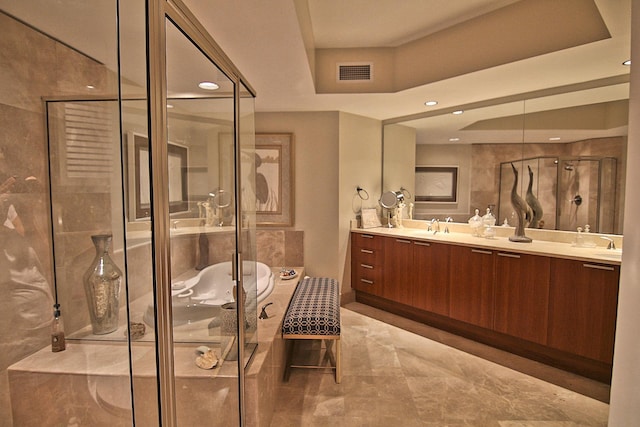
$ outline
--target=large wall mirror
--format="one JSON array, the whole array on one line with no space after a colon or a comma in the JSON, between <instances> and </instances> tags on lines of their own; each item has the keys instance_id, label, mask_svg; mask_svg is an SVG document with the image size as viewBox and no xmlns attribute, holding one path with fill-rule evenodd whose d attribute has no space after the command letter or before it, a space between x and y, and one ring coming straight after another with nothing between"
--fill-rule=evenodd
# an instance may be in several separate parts
<instances>
[{"instance_id":1,"label":"large wall mirror","mask_svg":"<svg viewBox=\"0 0 640 427\"><path fill-rule=\"evenodd\" d=\"M418 117L385 121L383 140L383 191L404 187L416 195L416 170L427 168L458 168L456 201L413 201L415 219L452 217L459 222L465 222L475 209L492 208L499 221L514 224L514 214L507 195L514 182L512 163L519 173L518 189L524 199L530 183L532 192L540 202L544 213L538 228L574 231L588 224L593 232L621 234L623 221L629 87L627 74L571 86L547 89L469 106L462 106ZM463 110L463 114L452 114L456 110Z\"/></svg>"}]
</instances>

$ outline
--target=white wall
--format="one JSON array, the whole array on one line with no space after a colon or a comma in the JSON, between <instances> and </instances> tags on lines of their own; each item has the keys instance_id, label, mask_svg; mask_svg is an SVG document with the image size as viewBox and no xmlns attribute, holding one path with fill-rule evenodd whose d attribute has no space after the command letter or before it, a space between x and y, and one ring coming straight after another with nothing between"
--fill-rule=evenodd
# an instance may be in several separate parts
<instances>
[{"instance_id":1,"label":"white wall","mask_svg":"<svg viewBox=\"0 0 640 427\"><path fill-rule=\"evenodd\" d=\"M634 185L627 185L625 208L623 260L621 271L616 339L610 406L609 425L613 427L624 426L640 426L640 336L637 331L640 320L640 262L640 224L637 219L640 208L640 194ZM632 50L631 87L629 117L629 129L627 153L627 183L640 183L640 168L631 166L640 163L640 0L632 0Z\"/></svg>"}]
</instances>

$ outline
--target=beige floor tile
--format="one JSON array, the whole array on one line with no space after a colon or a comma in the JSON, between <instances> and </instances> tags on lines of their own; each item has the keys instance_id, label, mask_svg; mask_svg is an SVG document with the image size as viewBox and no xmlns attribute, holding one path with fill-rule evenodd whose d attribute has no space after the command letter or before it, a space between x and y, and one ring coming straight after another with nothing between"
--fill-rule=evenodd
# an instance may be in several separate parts
<instances>
[{"instance_id":1,"label":"beige floor tile","mask_svg":"<svg viewBox=\"0 0 640 427\"><path fill-rule=\"evenodd\" d=\"M357 303L351 303L342 309L342 384L336 384L331 371L292 369L289 381L279 387L272 427L301 426L371 426L466 426L489 427L606 426L608 407L606 403L570 390L572 387L603 400L608 397L608 386L536 363ZM313 363L320 359L319 345L313 341L296 348L297 360Z\"/></svg>"}]
</instances>

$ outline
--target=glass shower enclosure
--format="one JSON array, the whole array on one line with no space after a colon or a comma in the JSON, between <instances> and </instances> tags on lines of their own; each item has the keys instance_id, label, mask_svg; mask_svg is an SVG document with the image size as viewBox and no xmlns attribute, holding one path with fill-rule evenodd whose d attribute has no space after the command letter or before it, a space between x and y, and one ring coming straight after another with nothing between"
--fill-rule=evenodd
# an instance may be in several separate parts
<instances>
[{"instance_id":1,"label":"glass shower enclosure","mask_svg":"<svg viewBox=\"0 0 640 427\"><path fill-rule=\"evenodd\" d=\"M21 181L2 197L2 207L13 219L11 230L3 230L2 250L26 258L9 267L13 275L3 282L3 298L29 307L24 316L7 319L0 342L4 350L0 368L9 380L0 382L0 413L11 414L0 425L140 425L243 425L244 371L257 347L257 283L254 202L241 198L254 168L254 92L181 1L103 1L15 2L0 0L0 18L6 37L0 48L11 64L2 64L5 90L0 91L0 109L13 117L4 127L14 138L2 148L0 181ZM51 352L50 330L54 305L58 303L64 324L66 350ZM16 49L14 41L28 44L28 49ZM33 411L33 399L39 395L38 411ZM24 225L16 218L24 211Z\"/></svg>"}]
</instances>

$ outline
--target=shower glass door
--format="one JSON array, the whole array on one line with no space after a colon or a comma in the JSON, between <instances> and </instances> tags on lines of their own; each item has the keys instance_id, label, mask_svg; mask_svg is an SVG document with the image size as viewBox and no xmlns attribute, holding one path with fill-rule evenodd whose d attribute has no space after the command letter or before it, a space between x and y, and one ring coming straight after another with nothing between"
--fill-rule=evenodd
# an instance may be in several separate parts
<instances>
[{"instance_id":1,"label":"shower glass door","mask_svg":"<svg viewBox=\"0 0 640 427\"><path fill-rule=\"evenodd\" d=\"M253 166L242 162L243 153L248 159L253 139L252 96L240 102L238 84L231 79L172 21L166 20L166 28L168 192L170 217L171 294L176 417L179 425L239 425L242 389L242 373L257 339L256 290L255 274L256 264L250 248L255 245L249 211L241 206L239 169Z\"/></svg>"}]
</instances>

